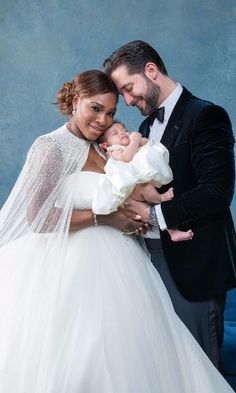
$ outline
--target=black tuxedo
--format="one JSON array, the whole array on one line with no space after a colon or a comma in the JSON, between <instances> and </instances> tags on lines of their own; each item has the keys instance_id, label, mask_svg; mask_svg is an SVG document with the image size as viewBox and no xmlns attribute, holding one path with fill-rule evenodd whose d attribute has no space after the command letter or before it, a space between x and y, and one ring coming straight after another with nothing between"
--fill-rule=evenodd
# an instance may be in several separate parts
<instances>
[{"instance_id":1,"label":"black tuxedo","mask_svg":"<svg viewBox=\"0 0 236 393\"><path fill-rule=\"evenodd\" d=\"M235 171L233 150L234 140L230 120L224 109L211 103L195 97L184 88L168 122L161 141L168 148L170 155L170 165L173 171L173 182L163 189L164 192L171 184L174 188L174 200L162 203L161 207L168 228L178 227L183 230L192 229L194 233L193 240L178 243L171 241L167 231L160 232L164 251L171 274L179 290L185 298L191 301L203 300L222 293L236 285L236 241L234 227L229 207L233 196ZM140 127L140 131L144 136L149 137L151 116L143 121Z\"/></svg>"}]
</instances>

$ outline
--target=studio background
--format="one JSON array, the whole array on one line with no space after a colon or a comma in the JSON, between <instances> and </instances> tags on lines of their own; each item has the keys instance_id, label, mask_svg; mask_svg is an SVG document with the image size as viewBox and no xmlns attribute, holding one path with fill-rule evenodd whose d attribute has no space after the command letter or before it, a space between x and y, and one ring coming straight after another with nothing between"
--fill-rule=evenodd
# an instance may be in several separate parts
<instances>
[{"instance_id":1,"label":"studio background","mask_svg":"<svg viewBox=\"0 0 236 393\"><path fill-rule=\"evenodd\" d=\"M147 41L159 51L165 63L170 76L188 88L193 94L222 105L228 111L235 130L236 118L235 104L236 78L236 0L230 0L128 0L111 1L107 0L10 0L6 1L0 0L0 83L1 95L0 128L0 208L6 199L24 163L27 151L37 136L51 131L66 122L66 118L59 114L57 107L53 104L56 93L64 81L72 79L75 74L87 69L100 69L105 58L109 56L114 49L131 40L140 39ZM117 117L126 123L129 129L136 130L143 119L136 108L127 108L120 98ZM236 215L236 198L233 199L232 210L235 221ZM236 365L236 353L234 360Z\"/></svg>"},{"instance_id":2,"label":"studio background","mask_svg":"<svg viewBox=\"0 0 236 393\"><path fill-rule=\"evenodd\" d=\"M185 86L194 94L223 106L228 111L235 129L236 119L235 101L236 81L236 0L230 0L156 0L119 0L119 2L110 0L7 0L0 0L0 79L1 99L0 122L0 206L2 205L14 183L25 160L27 150L38 135L49 132L65 122L66 118L60 115L56 106L52 104L55 100L55 94L65 80L71 80L75 74L87 69L102 68L103 61L114 49L131 40L140 39L147 41L159 51L165 62L168 71L171 77ZM117 116L124 121L131 130L136 130L143 119L136 108L126 108L121 97ZM231 207L236 218L236 199Z\"/></svg>"}]
</instances>

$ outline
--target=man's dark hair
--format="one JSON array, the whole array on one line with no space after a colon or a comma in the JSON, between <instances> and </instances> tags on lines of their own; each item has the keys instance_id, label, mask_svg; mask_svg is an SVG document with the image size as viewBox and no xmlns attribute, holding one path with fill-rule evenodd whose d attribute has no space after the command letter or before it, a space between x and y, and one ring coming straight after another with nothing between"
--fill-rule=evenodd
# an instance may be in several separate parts
<instances>
[{"instance_id":1,"label":"man's dark hair","mask_svg":"<svg viewBox=\"0 0 236 393\"><path fill-rule=\"evenodd\" d=\"M110 76L113 71L119 66L126 65L128 70L129 74L133 74L137 73L142 74L144 73L145 65L149 62L155 63L161 73L165 75L169 75L168 74L163 61L155 49L145 42L140 40L136 40L128 43L124 45L112 53L112 55L104 61L103 68L104 66L104 72Z\"/></svg>"}]
</instances>

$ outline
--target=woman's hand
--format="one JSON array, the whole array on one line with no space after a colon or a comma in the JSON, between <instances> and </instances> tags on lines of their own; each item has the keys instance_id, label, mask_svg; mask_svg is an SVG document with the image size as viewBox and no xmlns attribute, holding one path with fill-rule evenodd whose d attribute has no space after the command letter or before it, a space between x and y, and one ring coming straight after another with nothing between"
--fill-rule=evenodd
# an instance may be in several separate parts
<instances>
[{"instance_id":1,"label":"woman's hand","mask_svg":"<svg viewBox=\"0 0 236 393\"><path fill-rule=\"evenodd\" d=\"M130 211L126 211L126 207L124 208L119 208L118 211L112 213L108 215L97 215L98 226L99 225L109 225L114 227L124 232L131 232L136 233L136 230L137 231L139 235L141 231L142 233L144 227L146 228L145 224L135 212L131 213Z\"/></svg>"},{"instance_id":2,"label":"woman's hand","mask_svg":"<svg viewBox=\"0 0 236 393\"><path fill-rule=\"evenodd\" d=\"M146 221L142 220L139 214L126 206L122 207L124 208L119 208L118 211L112 213L108 215L96 215L96 220L98 225L107 225L112 226L126 233L130 232L138 234L142 234L146 232L147 228ZM81 211L77 210L73 210L71 220L70 227L70 231L82 229L94 225L94 213L90 210Z\"/></svg>"},{"instance_id":3,"label":"woman's hand","mask_svg":"<svg viewBox=\"0 0 236 393\"><path fill-rule=\"evenodd\" d=\"M141 222L146 223L148 223L149 219L150 211L150 205L145 202L143 202L135 200L131 197L129 197L124 204L124 206L125 214L129 217L134 217L134 216L138 217Z\"/></svg>"}]
</instances>

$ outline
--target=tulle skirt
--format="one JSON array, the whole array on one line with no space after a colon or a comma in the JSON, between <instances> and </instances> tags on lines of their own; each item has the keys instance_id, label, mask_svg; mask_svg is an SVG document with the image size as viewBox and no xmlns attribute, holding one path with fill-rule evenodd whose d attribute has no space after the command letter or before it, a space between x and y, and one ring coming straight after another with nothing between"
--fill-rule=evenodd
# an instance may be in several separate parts
<instances>
[{"instance_id":1,"label":"tulle skirt","mask_svg":"<svg viewBox=\"0 0 236 393\"><path fill-rule=\"evenodd\" d=\"M111 227L102 226L88 228L70 234L63 259L61 255L50 256L52 236L31 234L15 241L0 249L0 393L6 393L206 393L221 393L233 391L214 367L175 313L165 287L143 248L134 237L125 235Z\"/></svg>"}]
</instances>

